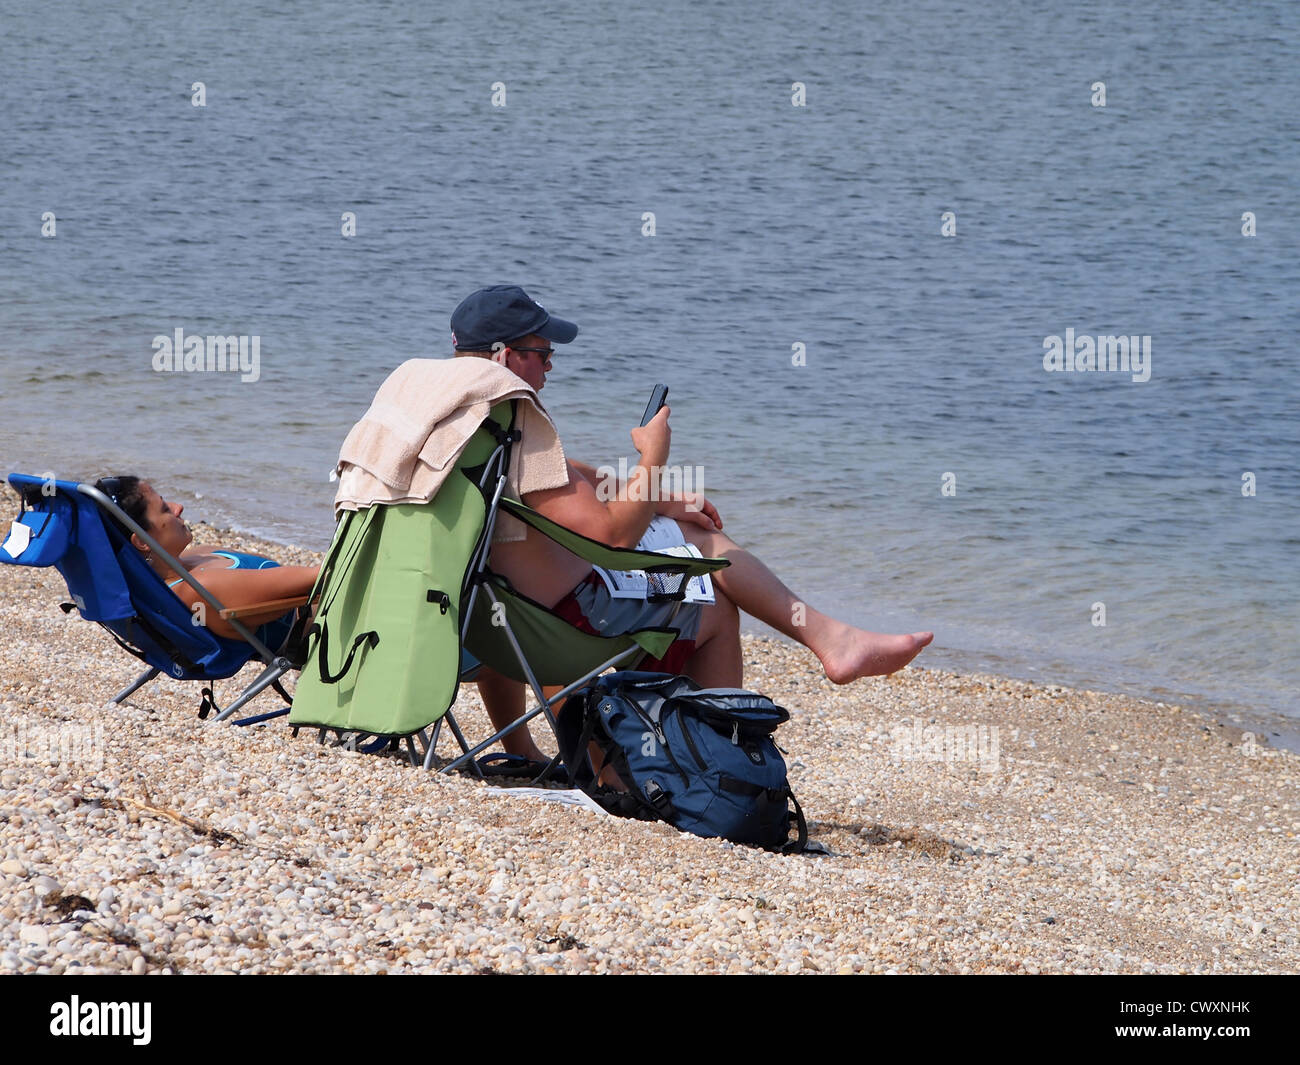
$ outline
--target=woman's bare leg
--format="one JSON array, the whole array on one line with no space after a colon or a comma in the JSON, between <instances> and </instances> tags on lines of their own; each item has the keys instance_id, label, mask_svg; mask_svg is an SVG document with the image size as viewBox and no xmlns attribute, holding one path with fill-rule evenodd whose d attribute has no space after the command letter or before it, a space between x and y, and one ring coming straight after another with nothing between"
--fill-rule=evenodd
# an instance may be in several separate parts
<instances>
[{"instance_id":1,"label":"woman's bare leg","mask_svg":"<svg viewBox=\"0 0 1300 1065\"><path fill-rule=\"evenodd\" d=\"M882 634L860 629L816 611L784 585L761 560L722 533L683 522L680 526L687 541L697 546L705 557L725 557L732 565L712 575L713 581L739 608L809 648L818 656L829 680L841 685L864 676L891 674L902 668L934 639L931 631L908 634Z\"/></svg>"}]
</instances>

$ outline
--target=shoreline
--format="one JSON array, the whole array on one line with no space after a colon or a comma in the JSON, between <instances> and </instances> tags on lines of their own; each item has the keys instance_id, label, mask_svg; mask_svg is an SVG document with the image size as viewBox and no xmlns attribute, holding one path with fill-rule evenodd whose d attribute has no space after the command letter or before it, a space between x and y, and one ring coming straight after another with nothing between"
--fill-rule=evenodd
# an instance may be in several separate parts
<instances>
[{"instance_id":1,"label":"shoreline","mask_svg":"<svg viewBox=\"0 0 1300 1065\"><path fill-rule=\"evenodd\" d=\"M1126 696L1179 707L1202 715L1214 723L1226 719L1235 728L1267 737L1267 743L1300 753L1300 718L1257 704L1177 690L1155 682L1111 685L1093 669L1065 664L1038 666L1028 659L1008 660L1005 652L931 645L921 656L915 668L967 674L977 673L1033 683L1051 684L1050 677L1073 690ZM189 523L224 544L243 545L284 562L316 562L328 547L328 535L319 550L242 526L234 516L227 516L227 524L217 525L201 519ZM784 635L742 613L741 632L797 646ZM18 500L6 482L1 482L0 501L7 501L15 511ZM929 662L937 658L940 663L932 667Z\"/></svg>"},{"instance_id":2,"label":"shoreline","mask_svg":"<svg viewBox=\"0 0 1300 1065\"><path fill-rule=\"evenodd\" d=\"M0 566L0 616L9 634L0 689L6 756L0 769L0 818L7 826L0 875L0 972L652 972L1294 972L1300 965L1295 839L1300 830L1300 756L1259 743L1243 746L1241 731L1173 705L982 674L916 669L835 688L801 647L745 636L746 683L790 709L793 719L777 733L812 835L831 855L787 857L523 798L488 794L475 780L428 775L399 759L337 750L278 722L246 729L198 723L199 685L155 680L120 708L105 703L137 665L97 627L58 610L67 593L57 571ZM472 733L486 726L474 689L463 685L455 710ZM236 535L224 541L304 563L317 556ZM235 679L217 685L227 700Z\"/></svg>"},{"instance_id":3,"label":"shoreline","mask_svg":"<svg viewBox=\"0 0 1300 1065\"><path fill-rule=\"evenodd\" d=\"M1257 705L1193 694L1157 685L1151 687L1110 685L1103 679L1093 679L1091 670L1080 667L1062 667L1060 671L1074 676L1061 682L1072 690L1124 696L1180 707L1216 722L1225 718L1237 729L1267 736L1270 743L1300 754L1300 719ZM977 673L1040 684L1051 684L1043 677L1052 676L1053 668L1007 662L1005 666L997 665L1004 652L930 646L919 658L917 668L924 671L933 668L948 672ZM229 528L219 528L200 521L202 527L228 539L237 538L260 544L278 558L277 552L303 552L319 556L328 546L328 540L319 552L232 524ZM741 632L798 646L787 637L742 613ZM945 660L941 666L930 667L925 659L927 654ZM1038 673L1037 677L1025 674Z\"/></svg>"},{"instance_id":4,"label":"shoreline","mask_svg":"<svg viewBox=\"0 0 1300 1065\"><path fill-rule=\"evenodd\" d=\"M1300 753L1300 719L1256 705L1192 694L1159 686L1151 687L1110 685L1103 679L1093 679L1087 668L1062 667L1060 671L1075 676L1060 683L1072 690L1123 696L1174 706L1199 714L1215 723L1222 719L1230 721L1232 727L1266 737L1272 745ZM930 646L922 655L916 668L924 671L932 668L948 672L986 674L1002 678L1041 684L1052 683L1042 678L1053 675L1052 668L1007 662L1004 667L997 664L1003 652ZM319 551L243 528L235 521L228 527L220 527L198 520L193 527L209 530L224 543L245 542L282 561L303 557L320 558L328 546L328 539ZM742 613L741 632L798 646L789 638ZM927 655L944 660L942 665L930 667L925 659Z\"/></svg>"}]
</instances>

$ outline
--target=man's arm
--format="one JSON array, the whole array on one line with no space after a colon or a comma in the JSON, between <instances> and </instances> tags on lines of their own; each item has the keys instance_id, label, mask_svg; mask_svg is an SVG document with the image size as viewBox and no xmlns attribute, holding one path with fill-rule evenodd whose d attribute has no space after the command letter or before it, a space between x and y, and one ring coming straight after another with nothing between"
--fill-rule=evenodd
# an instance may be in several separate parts
<instances>
[{"instance_id":1,"label":"man's arm","mask_svg":"<svg viewBox=\"0 0 1300 1065\"><path fill-rule=\"evenodd\" d=\"M722 521L714 505L700 493L692 492L663 495L662 486L653 512L681 522L693 523L711 531L722 530ZM595 468L585 463L569 460L570 478L576 475L584 478L599 490L603 481L613 481L616 498L623 498L626 494L625 483L612 476L612 470L603 475Z\"/></svg>"},{"instance_id":2,"label":"man's arm","mask_svg":"<svg viewBox=\"0 0 1300 1065\"><path fill-rule=\"evenodd\" d=\"M559 488L528 493L522 501L548 518L587 537L618 547L633 547L644 533L659 506L652 497L659 493L651 491L652 478L657 477L668 456L671 434L667 421L670 408L664 407L648 425L631 430L631 436L641 458L613 499L603 500L596 494L597 477L595 468L570 461L570 482Z\"/></svg>"},{"instance_id":3,"label":"man's arm","mask_svg":"<svg viewBox=\"0 0 1300 1065\"><path fill-rule=\"evenodd\" d=\"M598 485L601 479L600 475L596 468L587 464L569 459L568 464L571 478L575 474L586 479L594 486ZM622 483L615 478L618 488L622 488Z\"/></svg>"}]
</instances>

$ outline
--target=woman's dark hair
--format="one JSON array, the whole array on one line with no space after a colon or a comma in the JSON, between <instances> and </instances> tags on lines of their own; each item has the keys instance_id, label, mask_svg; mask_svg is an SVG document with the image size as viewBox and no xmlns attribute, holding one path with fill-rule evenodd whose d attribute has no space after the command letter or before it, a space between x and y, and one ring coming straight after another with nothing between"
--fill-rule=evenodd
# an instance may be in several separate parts
<instances>
[{"instance_id":1,"label":"woman's dark hair","mask_svg":"<svg viewBox=\"0 0 1300 1065\"><path fill-rule=\"evenodd\" d=\"M146 516L147 508L147 498L142 494L143 481L136 476L124 475L125 476L106 477L96 481L94 487L103 493L134 521L148 532L152 531ZM109 516L117 528L129 539L132 532L111 514Z\"/></svg>"}]
</instances>

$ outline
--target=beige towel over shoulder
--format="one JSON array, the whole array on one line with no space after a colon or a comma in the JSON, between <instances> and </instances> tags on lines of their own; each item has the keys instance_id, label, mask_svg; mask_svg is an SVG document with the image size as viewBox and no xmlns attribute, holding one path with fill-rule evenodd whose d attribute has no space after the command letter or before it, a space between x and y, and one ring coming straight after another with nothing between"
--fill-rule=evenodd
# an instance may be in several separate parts
<instances>
[{"instance_id":1,"label":"beige towel over shoulder","mask_svg":"<svg viewBox=\"0 0 1300 1065\"><path fill-rule=\"evenodd\" d=\"M338 464L339 485L334 510L356 510L376 504L421 503L433 498L467 443L497 402L519 398L516 426L521 432L521 440L513 448L506 493L516 499L529 492L564 486L568 481L567 462L553 423L530 385L507 369L484 358L464 357L449 359L410 359L392 372L379 389L367 412L349 433L341 449ZM501 514L494 539L498 542L523 539L526 531L520 523Z\"/></svg>"}]
</instances>

